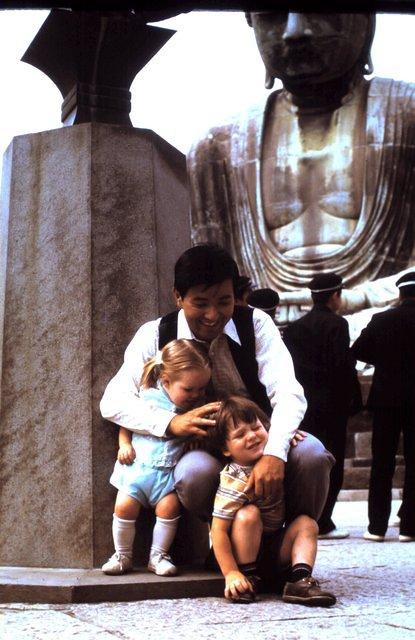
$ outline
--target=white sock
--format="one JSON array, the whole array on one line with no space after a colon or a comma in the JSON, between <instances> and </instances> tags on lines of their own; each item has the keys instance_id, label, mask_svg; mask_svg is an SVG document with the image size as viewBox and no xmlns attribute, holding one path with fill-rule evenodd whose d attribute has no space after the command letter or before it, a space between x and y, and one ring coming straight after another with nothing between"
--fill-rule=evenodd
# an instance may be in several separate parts
<instances>
[{"instance_id":1,"label":"white sock","mask_svg":"<svg viewBox=\"0 0 415 640\"><path fill-rule=\"evenodd\" d=\"M114 513L113 520L112 530L115 550L116 552L127 556L131 558L133 554L133 546L135 535L135 520L129 520L118 518Z\"/></svg>"},{"instance_id":2,"label":"white sock","mask_svg":"<svg viewBox=\"0 0 415 640\"><path fill-rule=\"evenodd\" d=\"M156 517L156 522L153 531L153 535L150 553L150 557L156 554L161 554L159 553L167 554L176 534L180 516L170 519Z\"/></svg>"}]
</instances>

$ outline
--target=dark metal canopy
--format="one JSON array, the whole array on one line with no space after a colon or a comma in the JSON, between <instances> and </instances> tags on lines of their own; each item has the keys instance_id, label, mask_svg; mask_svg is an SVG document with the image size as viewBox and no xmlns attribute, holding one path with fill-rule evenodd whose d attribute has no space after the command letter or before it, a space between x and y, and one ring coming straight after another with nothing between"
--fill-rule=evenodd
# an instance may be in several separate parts
<instances>
[{"instance_id":1,"label":"dark metal canopy","mask_svg":"<svg viewBox=\"0 0 415 640\"><path fill-rule=\"evenodd\" d=\"M153 0L69 0L60 2L51 0L5 0L1 5L1 9L28 8L34 9L49 8L68 8L90 10L114 10L131 9L141 12L145 11L154 15L163 14L167 17L194 10L225 11L229 10L236 11L267 10L294 10L330 12L339 12L343 11L358 12L366 11L381 12L407 13L415 12L415 0L335 0L318 0L314 2L307 0L157 0L156 4ZM157 11L153 10L156 5Z\"/></svg>"},{"instance_id":2,"label":"dark metal canopy","mask_svg":"<svg viewBox=\"0 0 415 640\"><path fill-rule=\"evenodd\" d=\"M59 89L64 99L62 106L62 123L77 124L88 122L102 122L131 125L129 114L131 109L131 98L130 87L136 75L165 44L175 32L171 30L147 25L142 16L126 11L109 12L95 11L77 11L54 9L50 13L21 59L36 67L49 76Z\"/></svg>"}]
</instances>

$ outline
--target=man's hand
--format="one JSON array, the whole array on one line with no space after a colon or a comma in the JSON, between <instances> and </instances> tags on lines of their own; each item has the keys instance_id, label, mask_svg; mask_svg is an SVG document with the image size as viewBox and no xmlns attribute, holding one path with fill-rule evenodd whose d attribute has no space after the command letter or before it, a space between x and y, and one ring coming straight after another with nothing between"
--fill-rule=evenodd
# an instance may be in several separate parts
<instances>
[{"instance_id":1,"label":"man's hand","mask_svg":"<svg viewBox=\"0 0 415 640\"><path fill-rule=\"evenodd\" d=\"M272 496L277 499L282 495L283 489L283 483L285 472L285 463L282 459L269 455L263 455L255 465L250 476L247 486L246 491L253 488L255 496L262 498L267 498Z\"/></svg>"},{"instance_id":2,"label":"man's hand","mask_svg":"<svg viewBox=\"0 0 415 640\"><path fill-rule=\"evenodd\" d=\"M122 464L128 465L132 464L136 457L136 453L131 443L123 443L119 448L117 456L118 461Z\"/></svg>"},{"instance_id":3,"label":"man's hand","mask_svg":"<svg viewBox=\"0 0 415 640\"><path fill-rule=\"evenodd\" d=\"M285 305L312 306L312 300L311 293L309 289L298 289L294 291L284 292L280 292L280 304Z\"/></svg>"},{"instance_id":4,"label":"man's hand","mask_svg":"<svg viewBox=\"0 0 415 640\"><path fill-rule=\"evenodd\" d=\"M208 417L217 412L220 407L221 402L212 402L192 410L180 415L175 416L171 421L167 429L167 434L178 436L206 436L206 430L211 427L215 426L216 422L214 419Z\"/></svg>"},{"instance_id":5,"label":"man's hand","mask_svg":"<svg viewBox=\"0 0 415 640\"><path fill-rule=\"evenodd\" d=\"M224 594L226 598L231 600L248 591L253 591L252 586L249 580L239 571L234 570L229 572L225 577L225 589Z\"/></svg>"},{"instance_id":6,"label":"man's hand","mask_svg":"<svg viewBox=\"0 0 415 640\"><path fill-rule=\"evenodd\" d=\"M290 445L295 448L298 444L298 443L305 439L307 437L307 433L303 431L298 429L294 434L291 440L290 441Z\"/></svg>"}]
</instances>

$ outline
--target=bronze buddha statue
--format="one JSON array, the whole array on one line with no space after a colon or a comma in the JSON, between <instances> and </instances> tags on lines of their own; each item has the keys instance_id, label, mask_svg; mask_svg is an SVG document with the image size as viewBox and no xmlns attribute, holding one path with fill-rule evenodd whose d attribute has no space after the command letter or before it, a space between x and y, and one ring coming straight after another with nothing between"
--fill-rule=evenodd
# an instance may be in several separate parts
<instances>
[{"instance_id":1,"label":"bronze buddha statue","mask_svg":"<svg viewBox=\"0 0 415 640\"><path fill-rule=\"evenodd\" d=\"M372 70L370 52L375 26L374 14L309 14L259 12L248 14L266 70L266 86L271 89L275 78L282 80L283 88L271 93L265 103L253 107L236 121L214 128L191 149L188 162L192 197L193 241L216 241L230 248L243 273L249 274L258 286L275 288L279 291L287 319L295 319L302 304L308 304L310 295L306 285L315 272L336 271L345 282L344 314L390 304L396 298L395 277L415 263L414 234L415 212L414 175L415 159L415 85L388 79L364 79Z\"/></svg>"}]
</instances>

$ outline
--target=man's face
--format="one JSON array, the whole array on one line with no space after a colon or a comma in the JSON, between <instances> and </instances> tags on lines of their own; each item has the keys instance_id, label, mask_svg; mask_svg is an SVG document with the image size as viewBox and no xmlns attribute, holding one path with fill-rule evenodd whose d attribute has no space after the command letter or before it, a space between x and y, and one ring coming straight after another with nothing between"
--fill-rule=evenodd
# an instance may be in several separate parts
<instances>
[{"instance_id":1,"label":"man's face","mask_svg":"<svg viewBox=\"0 0 415 640\"><path fill-rule=\"evenodd\" d=\"M234 296L233 283L231 279L227 279L222 282L208 287L205 285L198 285L190 288L183 298L175 291L176 299L179 305L183 310L188 324L195 337L206 342L210 342L222 333L225 326L232 316L234 309Z\"/></svg>"},{"instance_id":2,"label":"man's face","mask_svg":"<svg viewBox=\"0 0 415 640\"><path fill-rule=\"evenodd\" d=\"M280 79L289 86L299 84L315 84L332 80L343 76L355 65L361 54L366 41L369 22L369 16L362 14L305 14L270 12L251 12L251 19L260 53L269 74Z\"/></svg>"}]
</instances>

